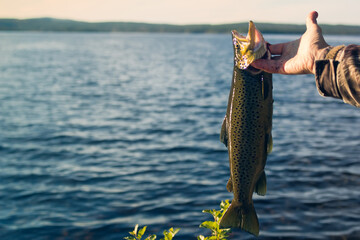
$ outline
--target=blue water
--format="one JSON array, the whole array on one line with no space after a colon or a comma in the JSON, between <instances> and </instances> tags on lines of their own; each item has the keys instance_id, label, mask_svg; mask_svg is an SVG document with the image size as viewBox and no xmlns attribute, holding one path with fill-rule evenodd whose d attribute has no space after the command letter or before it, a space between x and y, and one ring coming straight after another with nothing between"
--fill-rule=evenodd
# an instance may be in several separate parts
<instances>
[{"instance_id":1,"label":"blue water","mask_svg":"<svg viewBox=\"0 0 360 240\"><path fill-rule=\"evenodd\" d=\"M229 175L227 150L219 140L220 127L225 113L232 74L232 48L230 35L110 33L43 33L1 32L0 40L0 239L121 239L137 225L148 225L148 232L160 236L163 230L171 227L182 228L175 239L195 239L197 235L210 233L205 229L198 228L200 223L211 218L203 209L218 209L220 201L233 198L225 187ZM310 75L294 76L275 75L274 80L274 108L273 129L274 147L266 166L268 189L266 197L253 196L260 223L260 239L360 239L360 110L335 99L319 97L315 86L314 77ZM349 43L360 44L360 37L326 37L330 44ZM287 41L299 37L288 35L266 35L266 39L272 43ZM253 239L252 235L234 229L230 239Z\"/></svg>"}]
</instances>

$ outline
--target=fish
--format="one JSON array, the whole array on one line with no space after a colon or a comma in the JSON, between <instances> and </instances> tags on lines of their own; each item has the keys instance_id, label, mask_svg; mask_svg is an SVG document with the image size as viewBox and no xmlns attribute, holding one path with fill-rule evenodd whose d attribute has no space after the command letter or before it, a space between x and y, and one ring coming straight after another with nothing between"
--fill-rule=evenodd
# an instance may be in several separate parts
<instances>
[{"instance_id":1,"label":"fish","mask_svg":"<svg viewBox=\"0 0 360 240\"><path fill-rule=\"evenodd\" d=\"M220 222L220 228L240 228L256 236L259 236L259 223L252 198L254 192L263 197L266 193L266 183L265 166L268 154L272 151L272 115L273 113L272 74L253 68L250 64L257 59L262 58L268 58L271 56L268 50L267 44L260 31L256 28L254 23L250 20L248 33L245 38L235 30L232 31L232 38L234 53L234 64L232 82L229 95L227 109L221 129L220 137L220 141L224 143L228 150L230 170L230 178L226 187L229 192L233 192L234 197L229 207L223 216Z\"/></svg>"}]
</instances>

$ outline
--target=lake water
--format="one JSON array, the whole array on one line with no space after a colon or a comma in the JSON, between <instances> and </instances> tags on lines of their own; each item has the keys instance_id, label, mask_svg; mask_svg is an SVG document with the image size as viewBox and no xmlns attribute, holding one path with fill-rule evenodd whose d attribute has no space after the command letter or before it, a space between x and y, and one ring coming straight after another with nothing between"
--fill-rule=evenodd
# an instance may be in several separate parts
<instances>
[{"instance_id":1,"label":"lake water","mask_svg":"<svg viewBox=\"0 0 360 240\"><path fill-rule=\"evenodd\" d=\"M45 33L1 32L0 40L0 239L121 239L138 224L148 226L147 232L161 236L162 231L171 227L181 228L175 239L196 239L197 235L210 233L205 229L198 228L200 223L211 218L203 209L218 209L221 201L233 197L225 188L229 175L227 148L219 141L219 132L226 109L232 73L232 45L231 35L191 34L89 33ZM254 197L260 224L260 239L360 239L360 110L335 99L318 96L313 75L287 76L275 75L274 82L273 152L268 158L266 167L268 190L266 197ZM331 44L360 44L360 37L332 36L325 39ZM265 35L270 43L284 42L299 37L290 35ZM253 239L252 235L234 229L230 239Z\"/></svg>"}]
</instances>

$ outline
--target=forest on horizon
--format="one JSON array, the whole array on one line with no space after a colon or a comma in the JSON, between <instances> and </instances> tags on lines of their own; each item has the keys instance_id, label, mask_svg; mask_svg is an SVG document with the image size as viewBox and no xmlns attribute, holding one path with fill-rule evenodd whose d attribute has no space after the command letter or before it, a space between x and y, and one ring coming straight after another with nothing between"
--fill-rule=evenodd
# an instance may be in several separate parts
<instances>
[{"instance_id":1,"label":"forest on horizon","mask_svg":"<svg viewBox=\"0 0 360 240\"><path fill-rule=\"evenodd\" d=\"M50 31L73 32L141 32L186 33L227 33L234 29L244 33L247 32L248 26L248 22L224 24L192 24L186 25L164 24L143 23L133 22L87 22L62 19L48 18L18 19L0 19L0 31ZM306 28L304 24L290 24L260 23L255 23L257 27L262 33L289 34L302 34ZM360 26L350 25L338 25L320 24L324 34L349 35L360 35Z\"/></svg>"}]
</instances>

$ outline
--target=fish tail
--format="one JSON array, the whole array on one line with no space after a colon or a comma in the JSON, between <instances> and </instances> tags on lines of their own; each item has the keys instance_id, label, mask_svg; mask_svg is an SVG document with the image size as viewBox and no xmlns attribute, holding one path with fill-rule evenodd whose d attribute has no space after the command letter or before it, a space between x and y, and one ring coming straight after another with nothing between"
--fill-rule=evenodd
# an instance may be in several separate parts
<instances>
[{"instance_id":1,"label":"fish tail","mask_svg":"<svg viewBox=\"0 0 360 240\"><path fill-rule=\"evenodd\" d=\"M259 224L256 212L253 204L252 204L248 206L244 212L245 212L244 216L242 229L256 236L260 235L259 234Z\"/></svg>"},{"instance_id":2,"label":"fish tail","mask_svg":"<svg viewBox=\"0 0 360 240\"><path fill-rule=\"evenodd\" d=\"M256 236L260 235L259 234L259 224L256 212L253 204L252 204L245 206L238 202L232 201L231 205L225 213L220 222L220 228L240 228Z\"/></svg>"}]
</instances>

